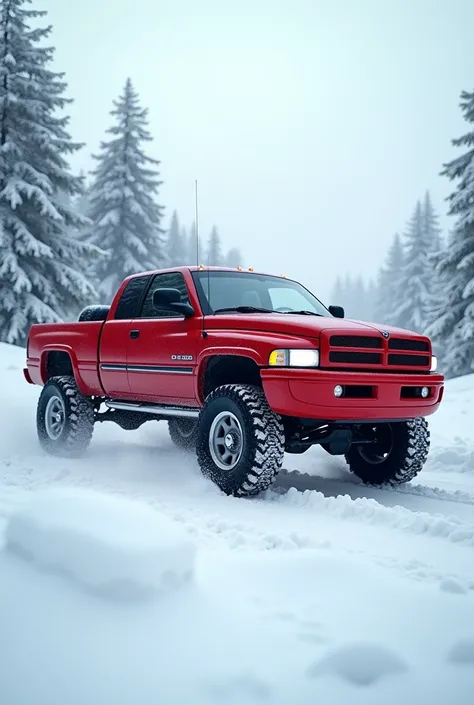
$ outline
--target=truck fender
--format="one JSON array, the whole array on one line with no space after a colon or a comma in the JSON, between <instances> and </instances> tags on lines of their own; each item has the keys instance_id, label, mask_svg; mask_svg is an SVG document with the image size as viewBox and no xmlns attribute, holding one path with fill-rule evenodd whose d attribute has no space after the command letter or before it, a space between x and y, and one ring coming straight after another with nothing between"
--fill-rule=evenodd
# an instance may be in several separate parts
<instances>
[{"instance_id":1,"label":"truck fender","mask_svg":"<svg viewBox=\"0 0 474 705\"><path fill-rule=\"evenodd\" d=\"M78 360L75 352L73 348L67 344L55 343L56 344L46 345L41 352L40 364L41 378L44 385L48 381L47 361L49 353L54 352L63 352L69 355L71 362L74 378L79 390L84 394L88 395L87 387L84 382L80 373Z\"/></svg>"},{"instance_id":2,"label":"truck fender","mask_svg":"<svg viewBox=\"0 0 474 705\"><path fill-rule=\"evenodd\" d=\"M262 367L262 361L261 357L256 351L251 348L236 348L224 347L222 348L210 348L205 350L198 356L197 363L197 372L195 378L195 390L196 398L203 403L205 395L205 380L208 362L211 358L218 357L235 357L244 358L254 363L258 368Z\"/></svg>"}]
</instances>

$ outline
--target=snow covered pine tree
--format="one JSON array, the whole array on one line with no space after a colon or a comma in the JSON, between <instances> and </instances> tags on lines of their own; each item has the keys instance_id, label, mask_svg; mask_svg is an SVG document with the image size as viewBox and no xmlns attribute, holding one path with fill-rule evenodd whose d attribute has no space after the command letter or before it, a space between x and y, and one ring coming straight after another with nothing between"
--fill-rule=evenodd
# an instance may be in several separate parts
<instances>
[{"instance_id":1,"label":"snow covered pine tree","mask_svg":"<svg viewBox=\"0 0 474 705\"><path fill-rule=\"evenodd\" d=\"M379 274L377 291L376 310L375 316L378 321L383 321L390 325L397 326L401 326L400 315L397 311L399 304L402 299L401 281L404 264L404 252L400 236L397 232L394 236L392 244L388 251L386 261Z\"/></svg>"},{"instance_id":2,"label":"snow covered pine tree","mask_svg":"<svg viewBox=\"0 0 474 705\"><path fill-rule=\"evenodd\" d=\"M239 249L234 247L229 250L225 258L225 266L234 268L240 266L242 266L243 260L242 256Z\"/></svg>"},{"instance_id":3,"label":"snow covered pine tree","mask_svg":"<svg viewBox=\"0 0 474 705\"><path fill-rule=\"evenodd\" d=\"M69 101L63 95L66 88L62 75L47 69L55 50L42 44L51 31L51 27L30 29L29 22L47 13L23 7L31 0L0 0L0 29L2 40L0 65L0 339L9 343L24 344L31 323L61 321L71 310L78 309L94 295L94 289L82 273L85 262L99 254L99 250L71 236L70 229L83 227L86 222L69 207L64 195L74 196L81 192L81 180L70 173L66 157L82 146L72 142L66 130L69 118L57 116L56 110L62 110Z\"/></svg>"},{"instance_id":4,"label":"snow covered pine tree","mask_svg":"<svg viewBox=\"0 0 474 705\"><path fill-rule=\"evenodd\" d=\"M173 213L167 236L167 257L171 266L184 266L187 262L186 244L187 245L185 232L180 228L178 216L176 210Z\"/></svg>"},{"instance_id":5,"label":"snow covered pine tree","mask_svg":"<svg viewBox=\"0 0 474 705\"><path fill-rule=\"evenodd\" d=\"M210 266L222 266L223 262L223 257L221 243L219 234L216 226L213 226L209 239L208 243L207 256L207 264Z\"/></svg>"},{"instance_id":6,"label":"snow covered pine tree","mask_svg":"<svg viewBox=\"0 0 474 705\"><path fill-rule=\"evenodd\" d=\"M141 143L151 141L147 120L148 110L140 107L138 96L133 88L131 80L127 79L122 96L114 102L114 109L110 112L116 119L116 124L107 131L113 136L110 141L101 143L101 153L96 157L99 166L92 172L93 180L89 193L91 207L88 214L93 223L86 240L109 252L109 258L99 262L96 271L99 291L105 299L105 303L109 303L123 279L128 275L141 271L160 268L167 265L161 226L162 208L153 200L161 184L157 168L159 162L144 154Z\"/></svg>"},{"instance_id":7,"label":"snow covered pine tree","mask_svg":"<svg viewBox=\"0 0 474 705\"><path fill-rule=\"evenodd\" d=\"M444 304L440 306L438 318L429 326L428 333L436 339L443 338L446 342L446 351L444 357L445 372L452 377L470 373L474 368L474 129L459 138L452 140L454 146L468 148L465 153L445 165L442 174L447 176L450 180L458 180L456 191L450 195L450 215L457 216L457 221L446 248L437 266L439 273L445 277L446 286ZM463 91L460 106L467 123L474 123L474 92Z\"/></svg>"},{"instance_id":8,"label":"snow covered pine tree","mask_svg":"<svg viewBox=\"0 0 474 705\"><path fill-rule=\"evenodd\" d=\"M405 257L400 279L400 299L394 310L394 317L402 327L415 332L423 332L426 326L430 275L430 270L428 260L428 254L430 250L430 243L426 241L426 234L424 226L423 210L419 200L405 234Z\"/></svg>"}]
</instances>

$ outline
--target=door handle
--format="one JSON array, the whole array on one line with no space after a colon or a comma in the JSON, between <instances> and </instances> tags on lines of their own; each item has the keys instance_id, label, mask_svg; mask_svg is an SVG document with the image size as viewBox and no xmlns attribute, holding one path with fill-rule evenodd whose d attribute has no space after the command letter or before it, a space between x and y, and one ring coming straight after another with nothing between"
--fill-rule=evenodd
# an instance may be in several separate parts
<instances>
[{"instance_id":1,"label":"door handle","mask_svg":"<svg viewBox=\"0 0 474 705\"><path fill-rule=\"evenodd\" d=\"M136 329L135 330L131 330L129 334L130 336L130 338L135 339L139 337L140 333L140 331Z\"/></svg>"}]
</instances>

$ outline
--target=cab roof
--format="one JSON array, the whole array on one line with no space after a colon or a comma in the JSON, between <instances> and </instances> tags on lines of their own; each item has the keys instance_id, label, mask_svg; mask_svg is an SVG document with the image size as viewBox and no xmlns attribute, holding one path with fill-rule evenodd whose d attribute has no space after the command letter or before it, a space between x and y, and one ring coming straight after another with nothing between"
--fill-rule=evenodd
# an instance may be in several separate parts
<instances>
[{"instance_id":1,"label":"cab roof","mask_svg":"<svg viewBox=\"0 0 474 705\"><path fill-rule=\"evenodd\" d=\"M284 274L279 274L254 270L252 267L245 268L240 266L236 267L210 266L202 265L191 265L187 266L177 266L166 268L135 273L126 278L127 280L137 277L165 273L182 272L180 273L191 272L205 271L216 272L234 272L255 274L267 276L271 276L285 278L289 278Z\"/></svg>"}]
</instances>

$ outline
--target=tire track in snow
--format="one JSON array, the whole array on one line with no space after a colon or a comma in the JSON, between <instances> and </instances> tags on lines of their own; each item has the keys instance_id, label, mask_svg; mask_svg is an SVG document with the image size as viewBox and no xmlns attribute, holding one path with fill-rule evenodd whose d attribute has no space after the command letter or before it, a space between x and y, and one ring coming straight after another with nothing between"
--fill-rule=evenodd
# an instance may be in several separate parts
<instances>
[{"instance_id":1,"label":"tire track in snow","mask_svg":"<svg viewBox=\"0 0 474 705\"><path fill-rule=\"evenodd\" d=\"M220 536L231 548L246 547L261 550L276 548L290 549L299 548L320 548L320 542L307 535L292 531L280 532L262 531L256 526L250 526L244 537L239 527L241 522L230 523L220 517L212 520L207 513L205 517L188 508L182 512L171 509L172 504L161 500L159 494L162 489L157 481L156 493L150 494L144 490L137 491L136 487L121 483L112 484L92 475L81 475L68 471L63 463L61 468L51 469L48 473L36 472L29 466L22 466L9 460L4 465L3 479L6 485L15 482L16 488L10 487L10 497L15 495L15 490L35 490L60 483L81 486L90 486L110 493L132 496L154 505L166 514L174 513L176 520L186 522L185 516L199 518L198 526L191 526L190 531L198 531L203 539ZM319 491L307 489L302 492L291 486L285 494L272 489L252 501L279 504L283 512L285 506L299 507L304 511L311 511L320 516L372 526L380 526L413 535L423 535L467 547L474 547L474 522L466 522L459 518L436 515L421 511L414 511L401 506L386 506L373 499L363 498L352 498L347 494L334 497L325 495ZM225 515L225 495L216 490L215 497L217 505L210 511L214 513L216 508ZM439 498L439 492L445 501L451 501L451 493L440 490L434 494ZM192 501L192 496L186 496L182 502ZM0 512L3 504L0 497ZM249 501L240 499L235 501L244 502ZM419 492L424 496L424 488Z\"/></svg>"},{"instance_id":2,"label":"tire track in snow","mask_svg":"<svg viewBox=\"0 0 474 705\"><path fill-rule=\"evenodd\" d=\"M283 496L269 490L262 500L247 500L229 498L220 493L216 493L222 513L193 507L178 508L171 503L141 492L132 492L127 488L114 487L85 478L68 476L59 478L56 473L56 478L62 484L81 486L87 485L110 494L132 497L154 507L158 511L180 524L202 549L214 552L218 550L243 552L292 551L308 550L315 554L328 551L359 558L378 565L411 580L436 584L443 590L461 593L474 590L474 580L469 572L465 575L446 571L417 559L402 559L377 552L332 545L331 541L316 538L310 533L298 530L263 530L252 521L234 521L224 518L227 502L275 503L311 509L316 508L319 517L325 513L336 519L375 524L413 534L426 533L434 538L439 538L469 546L474 544L470 539L474 534L474 525L469 527L443 520L441 530L430 529L429 520L440 521L429 515L424 515L420 525L420 516L400 507L393 509L380 505L374 500L352 500L348 497L326 498L319 493L307 491L303 493L293 490ZM54 480L40 486L20 487L0 485L0 543L1 547L1 530L8 519L23 502L27 501L31 492L56 484ZM456 531L464 532L464 537L454 535Z\"/></svg>"},{"instance_id":3,"label":"tire track in snow","mask_svg":"<svg viewBox=\"0 0 474 705\"><path fill-rule=\"evenodd\" d=\"M352 499L349 495L340 495L336 497L327 497L321 492L314 490L306 490L302 492L293 487L284 494L269 490L265 495L267 501L296 506L330 516L337 519L352 520L370 525L379 525L406 533L418 535L424 534L437 539L443 539L449 542L474 548L474 523L467 523L458 518L433 515L422 511L413 511L401 506L389 507L378 503L375 499L361 498Z\"/></svg>"},{"instance_id":4,"label":"tire track in snow","mask_svg":"<svg viewBox=\"0 0 474 705\"><path fill-rule=\"evenodd\" d=\"M373 492L394 495L408 495L437 500L441 502L450 502L474 506L474 496L467 492L459 490L451 491L419 484L410 484L395 486L366 486L349 476L345 479L328 477L320 475L301 472L297 470L289 470L283 469L279 474L272 489L283 490L288 490L292 487L300 491L316 489L324 494L325 487L338 489L341 485L341 490L348 488L367 494Z\"/></svg>"}]
</instances>

